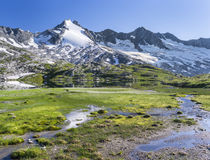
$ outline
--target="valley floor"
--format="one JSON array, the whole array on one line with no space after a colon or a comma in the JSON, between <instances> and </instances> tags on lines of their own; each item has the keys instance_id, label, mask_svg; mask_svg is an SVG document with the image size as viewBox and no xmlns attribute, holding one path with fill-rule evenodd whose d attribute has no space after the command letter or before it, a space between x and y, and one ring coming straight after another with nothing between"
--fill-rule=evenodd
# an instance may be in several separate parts
<instances>
[{"instance_id":1,"label":"valley floor","mask_svg":"<svg viewBox=\"0 0 210 160\"><path fill-rule=\"evenodd\" d=\"M47 159L68 160L75 159L82 160L91 159L95 160L106 159L126 159L130 160L147 159L199 159L207 160L210 156L210 112L210 90L206 89L159 89L155 91L120 88L57 88L53 89L39 89L7 91L0 91L0 159Z\"/></svg>"}]
</instances>

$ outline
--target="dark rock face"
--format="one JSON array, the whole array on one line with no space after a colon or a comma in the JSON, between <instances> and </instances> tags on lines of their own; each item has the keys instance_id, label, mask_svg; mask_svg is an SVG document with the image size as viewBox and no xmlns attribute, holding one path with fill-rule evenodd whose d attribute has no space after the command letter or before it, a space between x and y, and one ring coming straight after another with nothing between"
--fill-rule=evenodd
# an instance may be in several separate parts
<instances>
[{"instance_id":1,"label":"dark rock face","mask_svg":"<svg viewBox=\"0 0 210 160\"><path fill-rule=\"evenodd\" d=\"M141 28L137 28L135 31L128 33L123 33L121 32L119 33L109 29L105 30L101 32L95 32L97 33L92 32L93 35L94 33L94 37L97 42L104 42L104 44L107 44L109 42L115 44L116 44L116 39L125 40L130 40L134 45L137 50L142 51L142 50L139 45L153 45L158 47L162 49L168 49L164 44L161 39L169 39L175 42L182 43L185 45L210 49L210 38L202 38L193 40L185 41L181 40L172 34L170 33L154 33L142 27L139 27Z\"/></svg>"},{"instance_id":2,"label":"dark rock face","mask_svg":"<svg viewBox=\"0 0 210 160\"><path fill-rule=\"evenodd\" d=\"M135 31L130 33L130 35L135 37L136 38L132 38L132 42L136 45L135 46L139 44L144 45L152 45L156 46L160 48L167 49L159 37L154 33L150 31L145 29L145 28L142 27L135 30Z\"/></svg>"},{"instance_id":3,"label":"dark rock face","mask_svg":"<svg viewBox=\"0 0 210 160\"><path fill-rule=\"evenodd\" d=\"M118 33L112 30L108 29L105 30L101 32L95 33L97 35L95 37L97 42L104 42L106 44L109 42L115 44L116 44L116 40Z\"/></svg>"},{"instance_id":4,"label":"dark rock face","mask_svg":"<svg viewBox=\"0 0 210 160\"><path fill-rule=\"evenodd\" d=\"M52 30L47 30L37 35L36 38L45 37L49 37L48 41L47 42L53 44L59 44L61 40L61 35L56 33ZM42 44L46 44L46 42L47 41L39 41L38 43Z\"/></svg>"},{"instance_id":5,"label":"dark rock face","mask_svg":"<svg viewBox=\"0 0 210 160\"><path fill-rule=\"evenodd\" d=\"M52 29L49 29L36 35L36 37L34 38L41 39L41 37L43 37L48 38L47 42L46 40L42 41L42 40L37 41L37 43L41 44L45 44L48 43L53 44L55 45L60 43L61 41L62 36L61 36L66 28L65 25L65 21L63 22ZM54 31L56 30L59 32Z\"/></svg>"},{"instance_id":6,"label":"dark rock face","mask_svg":"<svg viewBox=\"0 0 210 160\"><path fill-rule=\"evenodd\" d=\"M197 47L201 47L205 48L210 49L210 38L201 38L197 40L191 40L182 42L186 45L191 45Z\"/></svg>"},{"instance_id":7,"label":"dark rock face","mask_svg":"<svg viewBox=\"0 0 210 160\"><path fill-rule=\"evenodd\" d=\"M158 38L165 39L169 39L176 42L181 43L183 43L185 45L191 46L204 48L209 49L210 49L210 38L203 38L197 39L186 41L181 40L172 34L170 33L166 33L162 34L158 33L156 34L160 37Z\"/></svg>"},{"instance_id":8,"label":"dark rock face","mask_svg":"<svg viewBox=\"0 0 210 160\"><path fill-rule=\"evenodd\" d=\"M96 35L95 37L97 42L104 42L104 44L107 44L109 42L115 44L116 44L116 39L123 40L129 40L133 43L135 47L138 51L142 51L142 50L139 45L154 45L160 48L168 49L166 47L158 36L154 33L150 31L145 29L146 28L141 27L132 32L128 33L121 33L123 32L118 33L112 30L108 29L101 32L98 32L94 34Z\"/></svg>"},{"instance_id":9,"label":"dark rock face","mask_svg":"<svg viewBox=\"0 0 210 160\"><path fill-rule=\"evenodd\" d=\"M164 33L163 35L162 33L163 39L171 39L173 41L180 43L184 42L183 41L177 38L177 37L170 33Z\"/></svg>"}]
</instances>

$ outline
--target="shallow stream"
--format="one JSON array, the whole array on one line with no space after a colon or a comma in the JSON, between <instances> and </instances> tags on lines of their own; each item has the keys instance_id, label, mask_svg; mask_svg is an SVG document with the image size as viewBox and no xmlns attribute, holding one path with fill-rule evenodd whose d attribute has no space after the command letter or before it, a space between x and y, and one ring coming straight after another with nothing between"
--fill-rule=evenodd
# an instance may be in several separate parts
<instances>
[{"instance_id":1,"label":"shallow stream","mask_svg":"<svg viewBox=\"0 0 210 160\"><path fill-rule=\"evenodd\" d=\"M198 145L210 145L210 113L201 109L200 110L200 105L197 104L191 100L192 96L188 95L185 97L177 98L180 103L180 108L178 109L153 109L149 112L152 116L156 116L162 118L179 118L181 116L179 115L175 114L178 112L176 111L180 111L184 114L180 115L182 116L186 116L188 118L192 118L197 121L197 125L193 126L186 130L178 132L179 131L173 131L170 135L163 138L151 140L150 142L146 144L139 144L131 154L131 159L135 160L139 159L137 155L138 152L146 152L157 151L161 149L168 148L177 148L179 149L186 148L186 149L194 147Z\"/></svg>"},{"instance_id":2,"label":"shallow stream","mask_svg":"<svg viewBox=\"0 0 210 160\"><path fill-rule=\"evenodd\" d=\"M79 126L79 125L88 121L92 119L93 118L89 116L91 113L92 112L100 110L100 108L92 105L90 105L86 108L73 111L66 115L67 120L66 121L66 125L64 125L62 129L57 131L50 131L40 132L36 134L39 134L41 138L42 137L46 138L50 138L54 137L57 133L64 131L71 128L75 128ZM23 144L0 147L0 160L10 160L10 154L14 151L22 148L26 148L35 145L33 146L38 145L36 141L33 137L36 133L27 133L29 134L25 134L23 137L25 141ZM34 144L29 144L28 142L29 138L33 143Z\"/></svg>"}]
</instances>

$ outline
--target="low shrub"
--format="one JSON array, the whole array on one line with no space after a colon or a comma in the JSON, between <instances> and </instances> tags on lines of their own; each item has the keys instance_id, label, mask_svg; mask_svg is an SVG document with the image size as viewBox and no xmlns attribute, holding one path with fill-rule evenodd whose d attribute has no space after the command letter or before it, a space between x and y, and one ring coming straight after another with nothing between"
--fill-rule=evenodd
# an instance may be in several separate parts
<instances>
[{"instance_id":1,"label":"low shrub","mask_svg":"<svg viewBox=\"0 0 210 160\"><path fill-rule=\"evenodd\" d=\"M45 155L46 154L45 151L40 149L41 148L33 147L35 148L21 149L12 153L11 156L12 159L29 159L41 157Z\"/></svg>"},{"instance_id":2,"label":"low shrub","mask_svg":"<svg viewBox=\"0 0 210 160\"><path fill-rule=\"evenodd\" d=\"M44 138L39 138L35 141L39 142L37 143L43 146L50 146L54 144L48 139Z\"/></svg>"},{"instance_id":3,"label":"low shrub","mask_svg":"<svg viewBox=\"0 0 210 160\"><path fill-rule=\"evenodd\" d=\"M6 139L0 138L0 146L13 145L19 144L24 142L24 139L20 137L13 137L15 138Z\"/></svg>"}]
</instances>

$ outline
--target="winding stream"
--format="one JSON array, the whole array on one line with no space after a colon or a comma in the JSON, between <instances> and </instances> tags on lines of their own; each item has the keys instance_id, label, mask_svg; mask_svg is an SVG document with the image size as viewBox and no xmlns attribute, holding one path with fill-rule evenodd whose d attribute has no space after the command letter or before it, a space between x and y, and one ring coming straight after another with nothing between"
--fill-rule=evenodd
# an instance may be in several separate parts
<instances>
[{"instance_id":1,"label":"winding stream","mask_svg":"<svg viewBox=\"0 0 210 160\"><path fill-rule=\"evenodd\" d=\"M144 152L159 151L160 149L169 148L171 147L180 149L185 148L191 148L201 144L202 145L210 145L210 113L201 109L199 105L194 102L190 100L192 96L188 95L188 96L176 99L180 102L180 108L174 109L163 109L157 108L151 109L148 113L154 117L156 116L161 119L170 118L179 118L180 115L176 115L178 110L184 113L180 116L185 116L188 118L193 118L197 121L197 125L190 127L190 129L178 132L174 130L170 135L163 138L152 140L146 144L142 144L138 145L130 155L131 159L135 160L139 160L139 159L136 153L140 152ZM92 113L90 112L98 111L100 108L90 105L86 110L82 109L73 111L66 115L67 120L65 126L61 130L57 131L49 131L38 133L41 137L49 138L54 137L56 133L64 131L70 128L76 128L81 124L86 122L92 119L92 118L88 116ZM3 148L0 148L0 159L5 160L10 160L10 154L15 150L22 148L29 147L33 145L37 145L36 141L32 138L35 133L29 133L24 136L25 141L23 144L12 146L7 146ZM27 139L31 139L34 143L29 145ZM110 113L114 114L114 111Z\"/></svg>"},{"instance_id":2,"label":"winding stream","mask_svg":"<svg viewBox=\"0 0 210 160\"><path fill-rule=\"evenodd\" d=\"M177 111L179 111L183 112L182 116L186 116L188 118L193 118L197 121L197 125L195 126L190 127L188 130L179 132L175 131L172 132L169 136L162 138L150 141L148 144L141 144L135 148L135 149L131 154L131 159L135 160L139 160L139 159L136 153L141 152L146 152L157 151L161 149L173 147L171 148L177 148L179 149L186 148L186 149L194 147L198 145L210 145L210 113L201 109L199 105L189 99L193 96L188 95L185 97L178 98L178 101L180 101L180 109L169 110L161 109L154 109L149 113L153 114L153 116L173 118L178 118Z\"/></svg>"}]
</instances>

